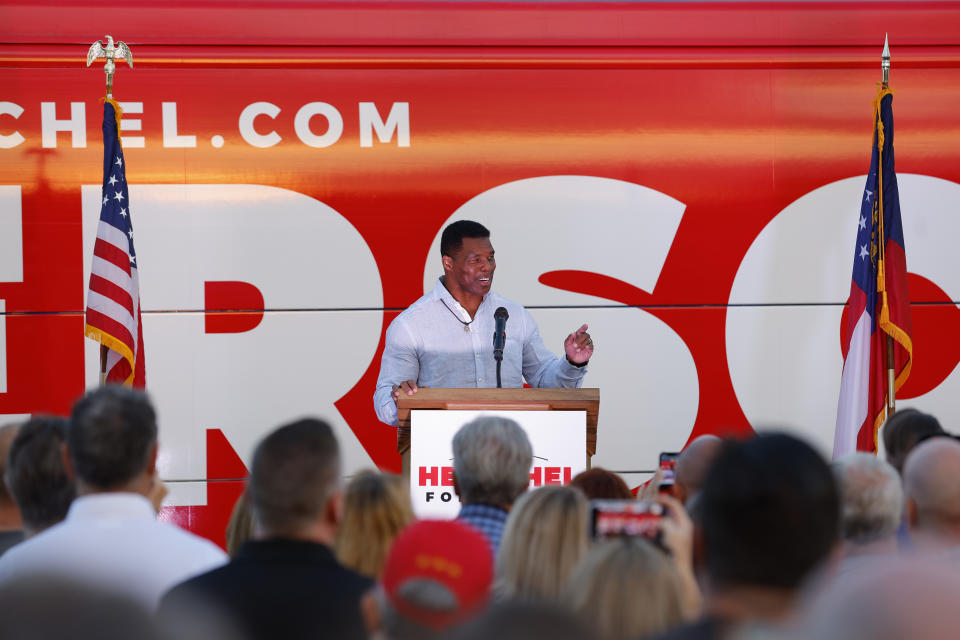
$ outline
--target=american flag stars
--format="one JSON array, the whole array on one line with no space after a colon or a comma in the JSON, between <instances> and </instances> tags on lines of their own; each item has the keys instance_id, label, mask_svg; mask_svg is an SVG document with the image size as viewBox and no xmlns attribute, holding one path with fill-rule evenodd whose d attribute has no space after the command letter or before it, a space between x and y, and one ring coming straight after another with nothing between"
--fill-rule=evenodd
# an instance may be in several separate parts
<instances>
[{"instance_id":1,"label":"american flag stars","mask_svg":"<svg viewBox=\"0 0 960 640\"><path fill-rule=\"evenodd\" d=\"M115 123L116 119L113 104L107 103L104 108L104 163L103 200L94 248L87 304L85 334L108 347L106 367L108 382L122 382L143 387L145 376L140 319L139 282L137 262L133 239L129 200L121 150Z\"/></svg>"}]
</instances>

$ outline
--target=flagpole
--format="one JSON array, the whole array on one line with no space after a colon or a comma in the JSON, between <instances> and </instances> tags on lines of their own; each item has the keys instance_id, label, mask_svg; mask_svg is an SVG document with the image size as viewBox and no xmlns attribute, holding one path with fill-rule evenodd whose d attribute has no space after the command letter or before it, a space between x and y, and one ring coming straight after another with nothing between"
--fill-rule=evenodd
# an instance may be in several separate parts
<instances>
[{"instance_id":1,"label":"flagpole","mask_svg":"<svg viewBox=\"0 0 960 640\"><path fill-rule=\"evenodd\" d=\"M133 66L132 54L127 44L122 41L114 42L112 36L106 35L107 44L105 47L102 41L98 40L89 47L86 60L87 68L95 61L102 58L106 60L104 70L106 78L106 100L115 105L117 116L117 134L119 138L119 105L113 101L113 79L116 69L114 60L121 60L126 61L129 67ZM106 385L109 347L101 343L100 350L100 386Z\"/></svg>"},{"instance_id":2,"label":"flagpole","mask_svg":"<svg viewBox=\"0 0 960 640\"><path fill-rule=\"evenodd\" d=\"M888 387L887 400L887 420L896 412L895 367L895 359L894 340L888 332L885 336L886 342L887 382ZM889 85L890 57L888 34L885 34L885 41L881 56L882 82L882 88L887 89ZM878 175L882 175L883 170L882 163L878 163ZM880 243L883 247L884 240L881 236ZM883 211L879 212L882 220Z\"/></svg>"}]
</instances>

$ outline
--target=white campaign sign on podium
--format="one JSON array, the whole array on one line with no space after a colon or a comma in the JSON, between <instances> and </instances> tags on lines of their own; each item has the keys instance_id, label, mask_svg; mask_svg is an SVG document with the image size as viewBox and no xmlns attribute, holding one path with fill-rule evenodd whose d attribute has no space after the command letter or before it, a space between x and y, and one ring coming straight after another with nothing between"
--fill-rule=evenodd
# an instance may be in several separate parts
<instances>
[{"instance_id":1,"label":"white campaign sign on podium","mask_svg":"<svg viewBox=\"0 0 960 640\"><path fill-rule=\"evenodd\" d=\"M454 490L452 478L453 464L452 440L457 431L467 422L484 415L504 416L513 419L526 431L533 448L533 464L531 470L531 488L551 484L566 484L573 476L586 469L586 411L506 411L412 410L411 416L410 487L414 512L418 518L450 519L456 516L461 506Z\"/></svg>"}]
</instances>

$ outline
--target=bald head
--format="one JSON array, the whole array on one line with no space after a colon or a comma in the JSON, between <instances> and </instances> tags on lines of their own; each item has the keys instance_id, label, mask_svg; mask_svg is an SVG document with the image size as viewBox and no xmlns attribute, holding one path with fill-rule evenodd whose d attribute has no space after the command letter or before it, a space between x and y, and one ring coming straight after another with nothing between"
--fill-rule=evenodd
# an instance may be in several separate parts
<instances>
[{"instance_id":1,"label":"bald head","mask_svg":"<svg viewBox=\"0 0 960 640\"><path fill-rule=\"evenodd\" d=\"M908 512L911 528L919 531L946 532L954 528L960 535L960 442L948 437L936 437L921 443L907 457L904 467L904 482L908 505Z\"/></svg>"},{"instance_id":2,"label":"bald head","mask_svg":"<svg viewBox=\"0 0 960 640\"><path fill-rule=\"evenodd\" d=\"M954 567L914 560L908 561L895 558L883 558L863 566L857 571L846 572L824 588L812 592L792 638L815 638L819 640L929 640L956 637L956 630L960 625L960 609L956 605L956 595L960 589L960 579Z\"/></svg>"},{"instance_id":3,"label":"bald head","mask_svg":"<svg viewBox=\"0 0 960 640\"><path fill-rule=\"evenodd\" d=\"M700 491L705 477L710 466L722 448L722 440L714 435L703 435L693 440L683 451L677 460L675 482L675 495L682 502L686 503L689 498Z\"/></svg>"}]
</instances>

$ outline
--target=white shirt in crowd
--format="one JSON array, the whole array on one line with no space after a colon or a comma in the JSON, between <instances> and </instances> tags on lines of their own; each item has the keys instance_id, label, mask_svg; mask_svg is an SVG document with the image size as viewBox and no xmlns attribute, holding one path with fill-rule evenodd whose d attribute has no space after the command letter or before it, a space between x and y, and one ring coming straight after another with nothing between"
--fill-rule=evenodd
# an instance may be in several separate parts
<instances>
[{"instance_id":1,"label":"white shirt in crowd","mask_svg":"<svg viewBox=\"0 0 960 640\"><path fill-rule=\"evenodd\" d=\"M166 591L184 580L222 565L228 561L227 555L213 543L170 524L158 521L151 502L139 494L115 492L89 495L77 498L72 504L64 521L12 548L0 558L0 585L25 576L55 575L126 595L139 601L153 611Z\"/></svg>"}]
</instances>

